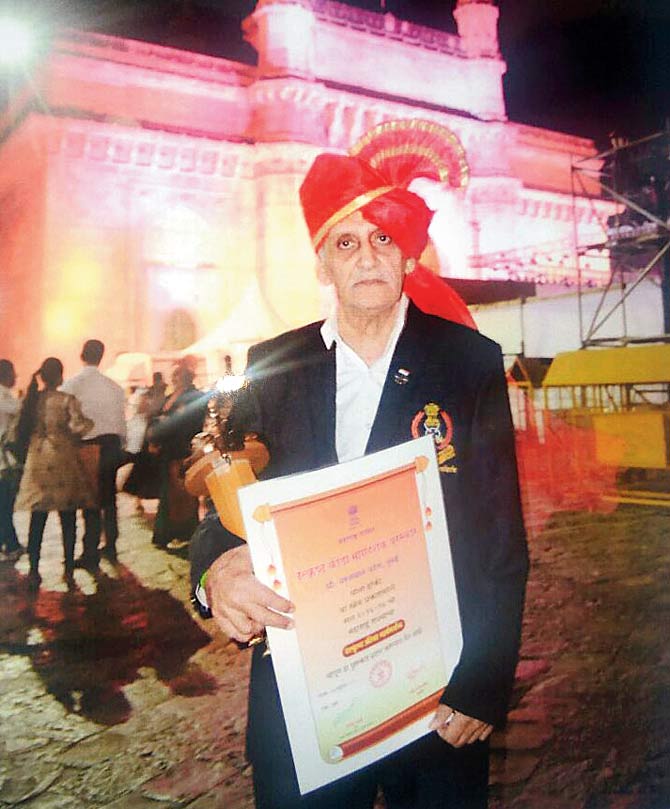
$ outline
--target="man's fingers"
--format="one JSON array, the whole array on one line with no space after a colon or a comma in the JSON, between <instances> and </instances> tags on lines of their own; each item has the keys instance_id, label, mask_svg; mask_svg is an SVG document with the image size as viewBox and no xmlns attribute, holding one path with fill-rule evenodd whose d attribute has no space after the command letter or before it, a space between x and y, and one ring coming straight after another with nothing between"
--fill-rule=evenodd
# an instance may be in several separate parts
<instances>
[{"instance_id":1,"label":"man's fingers","mask_svg":"<svg viewBox=\"0 0 670 809\"><path fill-rule=\"evenodd\" d=\"M479 720L462 715L463 721L457 724L453 732L457 734L454 740L449 742L455 747L459 748L473 743L479 740L481 733L489 726Z\"/></svg>"},{"instance_id":2,"label":"man's fingers","mask_svg":"<svg viewBox=\"0 0 670 809\"><path fill-rule=\"evenodd\" d=\"M225 603L231 608L246 613L250 619L254 620L263 625L275 626L281 628L287 628L292 625L292 621L280 613L290 613L294 611L294 605L288 600L261 583L255 576L244 574L236 579L229 589L225 597Z\"/></svg>"},{"instance_id":3,"label":"man's fingers","mask_svg":"<svg viewBox=\"0 0 670 809\"><path fill-rule=\"evenodd\" d=\"M249 633L244 633L222 614L215 611L213 611L213 617L220 630L227 636L232 639L242 643L247 641L252 635Z\"/></svg>"},{"instance_id":4,"label":"man's fingers","mask_svg":"<svg viewBox=\"0 0 670 809\"><path fill-rule=\"evenodd\" d=\"M484 723L479 722L473 727L467 726L463 731L459 740L464 746L471 744L478 740L481 733L484 727Z\"/></svg>"},{"instance_id":5,"label":"man's fingers","mask_svg":"<svg viewBox=\"0 0 670 809\"><path fill-rule=\"evenodd\" d=\"M228 610L225 614L215 609L213 612L213 616L222 631L231 638L241 643L248 642L251 638L260 634L265 630L263 625L250 620L242 612Z\"/></svg>"},{"instance_id":6,"label":"man's fingers","mask_svg":"<svg viewBox=\"0 0 670 809\"><path fill-rule=\"evenodd\" d=\"M288 629L293 627L294 623L291 617L273 609L270 609L259 603L248 602L246 606L246 614L251 620L264 627L269 626L284 629Z\"/></svg>"},{"instance_id":7,"label":"man's fingers","mask_svg":"<svg viewBox=\"0 0 670 809\"><path fill-rule=\"evenodd\" d=\"M263 631L266 626L287 629L293 626L293 619L281 613L291 613L294 609L292 602L263 584L254 576L248 546L244 545L226 552L213 563L209 570L206 581L206 592L208 600L218 624L226 634L242 643Z\"/></svg>"},{"instance_id":8,"label":"man's fingers","mask_svg":"<svg viewBox=\"0 0 670 809\"><path fill-rule=\"evenodd\" d=\"M256 593L258 603L264 607L275 612L290 613L294 612L294 606L291 601L259 582L255 577L253 580L254 584L258 586Z\"/></svg>"},{"instance_id":9,"label":"man's fingers","mask_svg":"<svg viewBox=\"0 0 670 809\"><path fill-rule=\"evenodd\" d=\"M444 741L456 748L459 748L479 740L483 741L491 734L492 726L454 710L448 706L440 705L430 725Z\"/></svg>"},{"instance_id":10,"label":"man's fingers","mask_svg":"<svg viewBox=\"0 0 670 809\"><path fill-rule=\"evenodd\" d=\"M216 560L210 568L207 577L207 590L212 592L214 596L233 607L250 603L259 604L271 610L278 612L291 612L295 608L291 602L270 588L262 584L254 575L248 547L245 545L228 551Z\"/></svg>"}]
</instances>

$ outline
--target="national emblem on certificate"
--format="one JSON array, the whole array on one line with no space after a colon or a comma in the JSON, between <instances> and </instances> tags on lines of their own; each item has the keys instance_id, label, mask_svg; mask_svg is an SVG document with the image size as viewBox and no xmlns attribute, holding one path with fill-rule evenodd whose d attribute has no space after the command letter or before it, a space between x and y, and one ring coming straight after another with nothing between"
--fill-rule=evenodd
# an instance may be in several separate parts
<instances>
[{"instance_id":1,"label":"national emblem on certificate","mask_svg":"<svg viewBox=\"0 0 670 809\"><path fill-rule=\"evenodd\" d=\"M428 733L428 724L461 654L462 639L445 512L433 438L427 436L352 461L307 473L256 483L240 490L239 497L255 572L260 580L295 603L293 630L268 629L268 639L300 788L303 794L370 764Z\"/></svg>"}]
</instances>

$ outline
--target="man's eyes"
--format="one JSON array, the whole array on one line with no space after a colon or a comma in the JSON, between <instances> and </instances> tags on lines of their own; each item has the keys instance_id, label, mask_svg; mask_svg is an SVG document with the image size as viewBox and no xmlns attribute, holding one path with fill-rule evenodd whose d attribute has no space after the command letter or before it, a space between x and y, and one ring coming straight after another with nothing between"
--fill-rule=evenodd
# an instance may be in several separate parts
<instances>
[{"instance_id":1,"label":"man's eyes","mask_svg":"<svg viewBox=\"0 0 670 809\"><path fill-rule=\"evenodd\" d=\"M359 242L355 238L348 236L343 236L337 239L336 244L337 248L347 250L355 248ZM393 243L393 240L387 233L379 232L372 235L371 241L377 244L385 246Z\"/></svg>"}]
</instances>

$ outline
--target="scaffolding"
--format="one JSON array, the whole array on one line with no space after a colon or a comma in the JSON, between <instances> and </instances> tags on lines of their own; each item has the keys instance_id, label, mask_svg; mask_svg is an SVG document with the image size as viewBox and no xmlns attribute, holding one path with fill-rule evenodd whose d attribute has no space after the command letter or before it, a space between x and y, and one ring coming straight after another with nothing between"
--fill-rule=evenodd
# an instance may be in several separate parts
<instances>
[{"instance_id":1,"label":"scaffolding","mask_svg":"<svg viewBox=\"0 0 670 809\"><path fill-rule=\"evenodd\" d=\"M635 343L670 342L670 131L665 131L631 142L616 141L610 149L595 156L573 160L571 170L575 231L575 263L577 267L580 339L583 348L604 345L623 346ZM643 337L628 334L626 304L632 293L647 278L660 286L663 311L663 334ZM606 241L580 245L577 233L576 200L587 197L594 210L596 201L609 200L616 204L616 212L607 218L605 225ZM589 323L584 320L583 292L586 285L581 269L588 261L609 255L610 267L609 278ZM603 328L616 312L621 312L622 333L615 337L603 335Z\"/></svg>"}]
</instances>

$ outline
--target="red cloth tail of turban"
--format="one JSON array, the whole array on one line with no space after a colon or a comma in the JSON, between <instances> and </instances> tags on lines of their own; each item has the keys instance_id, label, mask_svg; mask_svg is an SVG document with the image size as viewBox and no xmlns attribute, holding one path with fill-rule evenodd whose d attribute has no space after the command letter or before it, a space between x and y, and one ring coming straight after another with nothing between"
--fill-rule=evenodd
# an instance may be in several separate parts
<instances>
[{"instance_id":1,"label":"red cloth tail of turban","mask_svg":"<svg viewBox=\"0 0 670 809\"><path fill-rule=\"evenodd\" d=\"M477 326L462 297L446 282L442 280L422 264L418 262L413 271L405 277L403 290L416 306L425 313L437 316L466 326L477 331Z\"/></svg>"}]
</instances>

